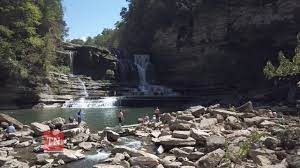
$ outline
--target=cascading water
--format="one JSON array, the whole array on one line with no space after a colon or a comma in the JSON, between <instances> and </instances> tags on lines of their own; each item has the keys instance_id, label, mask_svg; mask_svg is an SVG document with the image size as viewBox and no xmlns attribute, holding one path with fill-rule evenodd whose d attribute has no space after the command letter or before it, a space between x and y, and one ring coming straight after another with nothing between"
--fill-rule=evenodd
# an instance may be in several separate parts
<instances>
[{"instance_id":1,"label":"cascading water","mask_svg":"<svg viewBox=\"0 0 300 168\"><path fill-rule=\"evenodd\" d=\"M82 94L83 94L85 98L89 97L89 95L86 88L85 84L78 76L78 79L81 84L82 90L83 90Z\"/></svg>"},{"instance_id":2,"label":"cascading water","mask_svg":"<svg viewBox=\"0 0 300 168\"><path fill-rule=\"evenodd\" d=\"M74 51L69 51L69 55L70 65L70 74L73 74L73 71L74 67L73 69L74 61Z\"/></svg>"},{"instance_id":3,"label":"cascading water","mask_svg":"<svg viewBox=\"0 0 300 168\"><path fill-rule=\"evenodd\" d=\"M156 95L154 94L163 95L176 95L176 93L174 92L169 88L163 86L157 85L152 85L147 82L147 70L149 66L150 64L151 66L150 60L150 56L148 55L134 55L134 63L136 66L137 67L140 81L139 84L139 90L146 95Z\"/></svg>"}]
</instances>

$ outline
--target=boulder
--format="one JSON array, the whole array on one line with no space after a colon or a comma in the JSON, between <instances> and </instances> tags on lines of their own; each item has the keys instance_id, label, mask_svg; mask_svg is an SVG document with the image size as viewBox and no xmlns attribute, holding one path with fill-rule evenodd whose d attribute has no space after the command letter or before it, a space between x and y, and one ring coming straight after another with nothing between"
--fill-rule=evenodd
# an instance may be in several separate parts
<instances>
[{"instance_id":1,"label":"boulder","mask_svg":"<svg viewBox=\"0 0 300 168\"><path fill-rule=\"evenodd\" d=\"M161 131L159 130L154 130L151 132L151 136L155 138L157 138L161 135Z\"/></svg>"},{"instance_id":2,"label":"boulder","mask_svg":"<svg viewBox=\"0 0 300 168\"><path fill-rule=\"evenodd\" d=\"M214 115L219 114L223 116L231 116L240 117L244 114L240 113L238 113L222 109L209 109L209 112L212 114L216 114Z\"/></svg>"},{"instance_id":3,"label":"boulder","mask_svg":"<svg viewBox=\"0 0 300 168\"><path fill-rule=\"evenodd\" d=\"M244 118L244 121L248 126L257 125L264 121L266 118L265 117L255 116L257 117L248 118Z\"/></svg>"},{"instance_id":4,"label":"boulder","mask_svg":"<svg viewBox=\"0 0 300 168\"><path fill-rule=\"evenodd\" d=\"M85 157L84 155L79 152L81 151L75 151L67 149L64 149L62 152L58 153L57 159L61 159L62 160L66 163L73 162L71 161L76 161L84 158Z\"/></svg>"},{"instance_id":5,"label":"boulder","mask_svg":"<svg viewBox=\"0 0 300 168\"><path fill-rule=\"evenodd\" d=\"M199 128L202 129L208 129L217 124L218 122L216 118L208 118L210 119L205 118L201 120L200 123Z\"/></svg>"},{"instance_id":6,"label":"boulder","mask_svg":"<svg viewBox=\"0 0 300 168\"><path fill-rule=\"evenodd\" d=\"M194 152L190 153L187 157L189 160L194 161L198 160L200 158L205 155L203 152L195 151L197 152Z\"/></svg>"},{"instance_id":7,"label":"boulder","mask_svg":"<svg viewBox=\"0 0 300 168\"><path fill-rule=\"evenodd\" d=\"M190 154L178 148L173 148L173 149L169 151L172 153L177 157L186 157Z\"/></svg>"},{"instance_id":8,"label":"boulder","mask_svg":"<svg viewBox=\"0 0 300 168\"><path fill-rule=\"evenodd\" d=\"M4 163L5 164L0 167L2 168L29 168L29 167L28 163L23 162L19 161L16 159L12 159L7 161Z\"/></svg>"},{"instance_id":9,"label":"boulder","mask_svg":"<svg viewBox=\"0 0 300 168\"><path fill-rule=\"evenodd\" d=\"M120 135L117 133L111 130L106 130L105 133L106 131L107 139L111 142L115 142L119 139Z\"/></svg>"},{"instance_id":10,"label":"boulder","mask_svg":"<svg viewBox=\"0 0 300 168\"><path fill-rule=\"evenodd\" d=\"M64 124L62 128L64 129L62 130L67 130L77 128L78 126L78 124L76 123L66 123L68 124Z\"/></svg>"},{"instance_id":11,"label":"boulder","mask_svg":"<svg viewBox=\"0 0 300 168\"><path fill-rule=\"evenodd\" d=\"M92 142L82 142L77 145L80 147L80 148L88 151L91 150L92 146L93 148Z\"/></svg>"},{"instance_id":12,"label":"boulder","mask_svg":"<svg viewBox=\"0 0 300 168\"><path fill-rule=\"evenodd\" d=\"M120 165L116 165L104 164L96 164L98 165L94 165L93 168L124 168L124 167Z\"/></svg>"},{"instance_id":13,"label":"boulder","mask_svg":"<svg viewBox=\"0 0 300 168\"><path fill-rule=\"evenodd\" d=\"M162 136L158 138L158 141L161 145L166 146L174 147L183 146L192 146L196 144L196 140L195 139L190 137L186 139L174 138L170 135L166 135L168 136Z\"/></svg>"},{"instance_id":14,"label":"boulder","mask_svg":"<svg viewBox=\"0 0 300 168\"><path fill-rule=\"evenodd\" d=\"M239 107L238 107L235 109L239 112L243 112L245 113L249 112L253 112L254 110L253 105L251 101L249 101L247 102Z\"/></svg>"},{"instance_id":15,"label":"boulder","mask_svg":"<svg viewBox=\"0 0 300 168\"><path fill-rule=\"evenodd\" d=\"M1 122L1 128L6 129L9 125L9 123L5 122Z\"/></svg>"},{"instance_id":16,"label":"boulder","mask_svg":"<svg viewBox=\"0 0 300 168\"><path fill-rule=\"evenodd\" d=\"M159 165L159 161L158 160L151 157L147 157L142 156L138 157L134 157L130 158L129 162L131 163L131 166L139 166L145 168L153 168Z\"/></svg>"},{"instance_id":17,"label":"boulder","mask_svg":"<svg viewBox=\"0 0 300 168\"><path fill-rule=\"evenodd\" d=\"M197 144L203 144L206 140L207 137L211 135L199 129L196 129L192 128L191 131L191 137L195 139L197 142Z\"/></svg>"},{"instance_id":18,"label":"boulder","mask_svg":"<svg viewBox=\"0 0 300 168\"><path fill-rule=\"evenodd\" d=\"M176 138L186 139L190 137L190 131L174 131L172 135L175 139Z\"/></svg>"},{"instance_id":19,"label":"boulder","mask_svg":"<svg viewBox=\"0 0 300 168\"><path fill-rule=\"evenodd\" d=\"M225 143L225 138L226 137L213 135L206 138L206 146L210 149L216 149L222 147L224 147Z\"/></svg>"},{"instance_id":20,"label":"boulder","mask_svg":"<svg viewBox=\"0 0 300 168\"><path fill-rule=\"evenodd\" d=\"M287 161L290 168L299 168L300 166L300 155L290 155L287 157Z\"/></svg>"},{"instance_id":21,"label":"boulder","mask_svg":"<svg viewBox=\"0 0 300 168\"><path fill-rule=\"evenodd\" d=\"M196 166L199 167L205 167L210 168L217 167L217 166L225 155L225 151L222 150L222 149L218 149L216 150L211 152L202 157L196 162Z\"/></svg>"},{"instance_id":22,"label":"boulder","mask_svg":"<svg viewBox=\"0 0 300 168\"><path fill-rule=\"evenodd\" d=\"M178 130L187 131L185 130L190 130L192 124L190 123L185 121L185 122L178 120L174 121L172 121L169 123L169 127L171 131Z\"/></svg>"},{"instance_id":23,"label":"boulder","mask_svg":"<svg viewBox=\"0 0 300 168\"><path fill-rule=\"evenodd\" d=\"M16 146L18 148L22 148L30 146L32 143L32 141L24 141L26 142L17 143Z\"/></svg>"},{"instance_id":24,"label":"boulder","mask_svg":"<svg viewBox=\"0 0 300 168\"><path fill-rule=\"evenodd\" d=\"M89 138L88 140L92 142L100 142L102 139L102 137L97 134L91 134L90 133Z\"/></svg>"},{"instance_id":25,"label":"boulder","mask_svg":"<svg viewBox=\"0 0 300 168\"><path fill-rule=\"evenodd\" d=\"M175 119L176 118L171 115L172 114L167 113L165 113L161 115L160 120L164 123L168 123Z\"/></svg>"},{"instance_id":26,"label":"boulder","mask_svg":"<svg viewBox=\"0 0 300 168\"><path fill-rule=\"evenodd\" d=\"M277 125L279 124L275 124L277 123L270 121L266 120L262 122L258 125L261 127L264 128L272 127Z\"/></svg>"},{"instance_id":27,"label":"boulder","mask_svg":"<svg viewBox=\"0 0 300 168\"><path fill-rule=\"evenodd\" d=\"M201 115L205 114L205 113L207 109L205 107L201 106L193 106L195 107L190 107L187 111L191 112L194 117L199 118Z\"/></svg>"},{"instance_id":28,"label":"boulder","mask_svg":"<svg viewBox=\"0 0 300 168\"><path fill-rule=\"evenodd\" d=\"M177 116L177 119L181 120L190 121L195 119L196 118L192 115L190 114L184 115L186 114Z\"/></svg>"},{"instance_id":29,"label":"boulder","mask_svg":"<svg viewBox=\"0 0 300 168\"><path fill-rule=\"evenodd\" d=\"M0 114L0 122L5 122L14 124L14 125L17 129L21 129L23 128L23 124L14 118L8 115L1 113Z\"/></svg>"},{"instance_id":30,"label":"boulder","mask_svg":"<svg viewBox=\"0 0 300 168\"><path fill-rule=\"evenodd\" d=\"M125 159L125 155L120 153L117 153L113 159L112 158L112 163L115 164L120 164L121 161Z\"/></svg>"},{"instance_id":31,"label":"boulder","mask_svg":"<svg viewBox=\"0 0 300 168\"><path fill-rule=\"evenodd\" d=\"M74 129L63 130L62 132L64 133L64 137L67 138L73 137L81 133L83 133L84 130L80 128L72 128Z\"/></svg>"},{"instance_id":32,"label":"boulder","mask_svg":"<svg viewBox=\"0 0 300 168\"><path fill-rule=\"evenodd\" d=\"M239 120L237 118L233 116L228 116L226 119L226 123L232 127L230 128L237 129L241 129L242 127Z\"/></svg>"},{"instance_id":33,"label":"boulder","mask_svg":"<svg viewBox=\"0 0 300 168\"><path fill-rule=\"evenodd\" d=\"M1 141L0 143L0 147L12 147L16 145L19 141L16 139L11 139L13 140Z\"/></svg>"},{"instance_id":34,"label":"boulder","mask_svg":"<svg viewBox=\"0 0 300 168\"><path fill-rule=\"evenodd\" d=\"M57 127L59 126L59 127L64 125L66 121L65 120L64 118L58 117L59 118L55 118L50 121L48 121L48 123L53 125Z\"/></svg>"},{"instance_id":35,"label":"boulder","mask_svg":"<svg viewBox=\"0 0 300 168\"><path fill-rule=\"evenodd\" d=\"M181 168L182 163L180 162L170 162L172 163L164 164L164 168Z\"/></svg>"},{"instance_id":36,"label":"boulder","mask_svg":"<svg viewBox=\"0 0 300 168\"><path fill-rule=\"evenodd\" d=\"M71 139L71 143L74 143L76 145L82 142L84 142L88 140L89 136L88 134L83 133L79 133L79 134L72 138Z\"/></svg>"},{"instance_id":37,"label":"boulder","mask_svg":"<svg viewBox=\"0 0 300 168\"><path fill-rule=\"evenodd\" d=\"M31 122L31 127L35 132L38 136L44 135L42 134L46 131L49 131L50 129L51 128L47 125L36 122L32 123Z\"/></svg>"},{"instance_id":38,"label":"boulder","mask_svg":"<svg viewBox=\"0 0 300 168\"><path fill-rule=\"evenodd\" d=\"M41 153L43 154L38 154L36 155L36 159L38 164L45 164L49 163L50 159L49 161L50 157L51 156L47 153Z\"/></svg>"},{"instance_id":39,"label":"boulder","mask_svg":"<svg viewBox=\"0 0 300 168\"><path fill-rule=\"evenodd\" d=\"M278 138L272 137L266 137L262 139L264 145L269 149L274 149L280 144L280 140L276 139Z\"/></svg>"},{"instance_id":40,"label":"boulder","mask_svg":"<svg viewBox=\"0 0 300 168\"><path fill-rule=\"evenodd\" d=\"M142 156L147 157L151 157L155 159L157 159L159 158L155 155L139 150L133 149L135 148L131 148L124 146L115 146L112 151L112 154L122 153L122 155L125 151L127 153L132 157L137 157Z\"/></svg>"}]
</instances>

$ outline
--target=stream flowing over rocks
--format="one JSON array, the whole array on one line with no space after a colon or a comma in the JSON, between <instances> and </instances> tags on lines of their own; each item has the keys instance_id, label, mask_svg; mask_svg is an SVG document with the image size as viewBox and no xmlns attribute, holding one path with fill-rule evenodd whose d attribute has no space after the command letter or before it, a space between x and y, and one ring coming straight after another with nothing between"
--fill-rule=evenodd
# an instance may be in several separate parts
<instances>
[{"instance_id":1,"label":"stream flowing over rocks","mask_svg":"<svg viewBox=\"0 0 300 168\"><path fill-rule=\"evenodd\" d=\"M119 168L126 168L130 167L141 168L191 168L195 167L204 168L225 168L229 167L242 168L300 168L300 127L299 118L283 115L270 110L254 109L251 102L242 106L236 111L230 111L217 105L208 107L198 106L191 107L183 111L162 114L159 122L151 122L128 126L109 128L96 132L91 132L85 122L79 123L66 123L65 119L58 118L40 123L36 122L30 124L30 126L22 124L15 119L1 114L1 126L5 127L9 123L14 123L17 127L17 132L6 135L1 132L0 151L0 167L8 168L13 167L23 168L30 167L35 168L68 167ZM60 152L44 152L42 136L44 132L54 128L62 128L64 135L64 149Z\"/></svg>"}]
</instances>

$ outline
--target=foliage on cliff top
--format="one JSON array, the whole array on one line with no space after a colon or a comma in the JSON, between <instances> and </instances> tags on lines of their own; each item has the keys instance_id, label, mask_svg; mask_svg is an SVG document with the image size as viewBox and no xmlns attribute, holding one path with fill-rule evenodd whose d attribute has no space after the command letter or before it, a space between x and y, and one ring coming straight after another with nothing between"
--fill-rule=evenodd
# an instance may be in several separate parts
<instances>
[{"instance_id":1,"label":"foliage on cliff top","mask_svg":"<svg viewBox=\"0 0 300 168\"><path fill-rule=\"evenodd\" d=\"M13 0L15 1L7 0L1 0L0 3L0 71L1 69L0 79L4 84L7 79L14 81L34 81L42 79L50 68L50 65L56 65L56 55L55 50L59 42L66 33L65 24L63 20L63 8L60 0L41 0L37 1L33 0Z\"/></svg>"},{"instance_id":2,"label":"foliage on cliff top","mask_svg":"<svg viewBox=\"0 0 300 168\"><path fill-rule=\"evenodd\" d=\"M295 50L295 54L292 59L292 60L287 59L284 54L281 50L278 55L279 66L277 67L275 67L269 60L263 70L265 75L268 79L270 79L274 77L281 77L299 74L300 72L300 32L297 36L297 46Z\"/></svg>"}]
</instances>

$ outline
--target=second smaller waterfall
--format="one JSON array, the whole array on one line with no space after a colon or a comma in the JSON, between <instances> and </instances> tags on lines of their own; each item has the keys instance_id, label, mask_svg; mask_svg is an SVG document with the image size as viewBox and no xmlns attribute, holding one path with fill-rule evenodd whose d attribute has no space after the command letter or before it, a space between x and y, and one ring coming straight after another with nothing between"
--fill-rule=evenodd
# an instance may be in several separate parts
<instances>
[{"instance_id":1,"label":"second smaller waterfall","mask_svg":"<svg viewBox=\"0 0 300 168\"><path fill-rule=\"evenodd\" d=\"M83 94L85 98L89 97L89 95L86 88L85 84L78 76L78 79L81 84L82 90L83 90L82 94Z\"/></svg>"}]
</instances>

